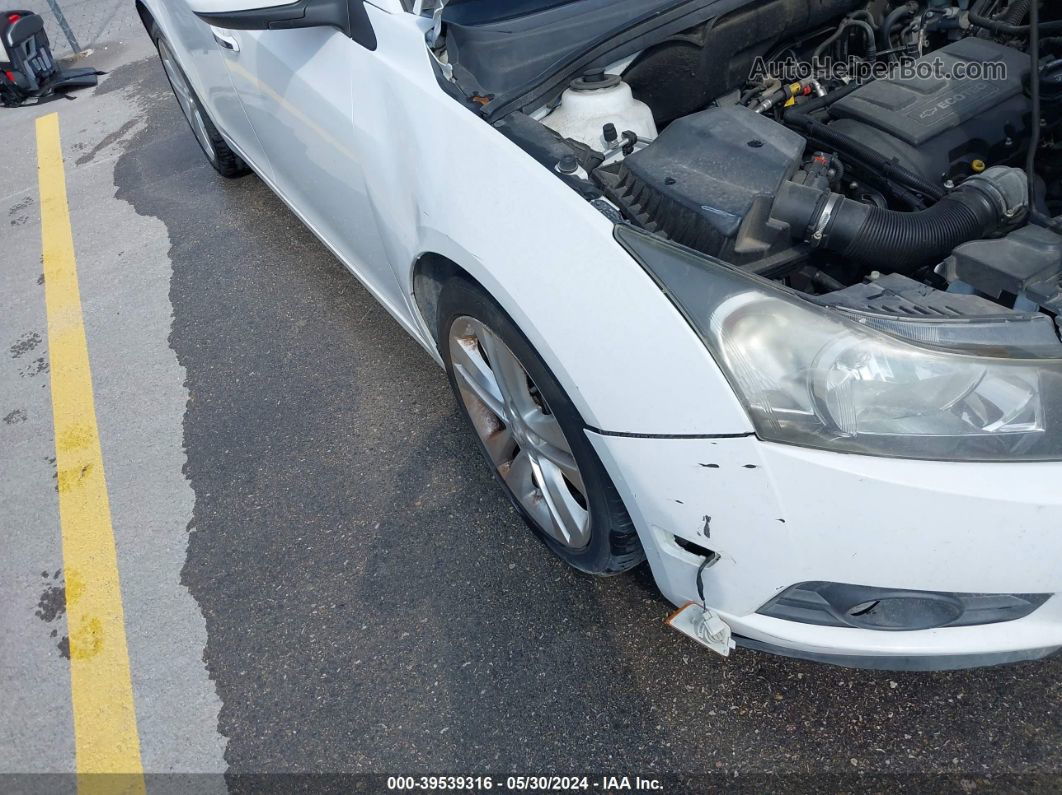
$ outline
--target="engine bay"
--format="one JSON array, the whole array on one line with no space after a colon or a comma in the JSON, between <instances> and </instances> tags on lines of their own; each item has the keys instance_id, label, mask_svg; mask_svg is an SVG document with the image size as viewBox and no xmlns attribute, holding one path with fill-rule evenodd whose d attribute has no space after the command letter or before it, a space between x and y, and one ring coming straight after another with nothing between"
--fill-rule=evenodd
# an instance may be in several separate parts
<instances>
[{"instance_id":1,"label":"engine bay","mask_svg":"<svg viewBox=\"0 0 1062 795\"><path fill-rule=\"evenodd\" d=\"M1031 0L749 0L682 4L686 20L711 16L686 29L661 28L571 67L545 94L514 90L524 104L485 91L456 55L470 52L470 33L457 27L449 36L462 45L448 52L445 27L433 50L465 101L608 216L784 285L821 304L872 317L903 317L914 321L965 320L950 334L955 344L1005 344L1035 355L1062 353L1062 160L1058 131L1062 113L1062 9L1051 3L1035 9ZM989 320L1006 319L996 339ZM564 14L565 4L553 3L547 13Z\"/></svg>"}]
</instances>

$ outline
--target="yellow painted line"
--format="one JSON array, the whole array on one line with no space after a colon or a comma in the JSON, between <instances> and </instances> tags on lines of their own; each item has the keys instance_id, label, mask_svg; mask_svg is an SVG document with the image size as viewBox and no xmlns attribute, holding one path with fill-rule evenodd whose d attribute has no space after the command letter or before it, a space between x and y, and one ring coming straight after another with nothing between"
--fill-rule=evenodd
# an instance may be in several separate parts
<instances>
[{"instance_id":1,"label":"yellow painted line","mask_svg":"<svg viewBox=\"0 0 1062 795\"><path fill-rule=\"evenodd\" d=\"M89 356L83 320L60 140L58 114L53 113L36 120L43 257L60 519L65 577L76 760L79 792L144 792L144 781L130 673L116 551L93 396Z\"/></svg>"}]
</instances>

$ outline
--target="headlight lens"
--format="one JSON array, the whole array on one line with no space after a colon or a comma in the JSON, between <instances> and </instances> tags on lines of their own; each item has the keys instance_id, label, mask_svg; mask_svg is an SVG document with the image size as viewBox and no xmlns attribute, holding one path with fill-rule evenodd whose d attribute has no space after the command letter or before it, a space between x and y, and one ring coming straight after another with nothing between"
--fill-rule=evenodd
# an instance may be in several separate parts
<instances>
[{"instance_id":1,"label":"headlight lens","mask_svg":"<svg viewBox=\"0 0 1062 795\"><path fill-rule=\"evenodd\" d=\"M1062 460L1062 361L1051 359L1011 359L929 348L867 327L833 310L809 304L775 285L631 229L619 227L616 235L650 272L701 335L746 406L759 436L766 440L872 455L951 460Z\"/></svg>"}]
</instances>

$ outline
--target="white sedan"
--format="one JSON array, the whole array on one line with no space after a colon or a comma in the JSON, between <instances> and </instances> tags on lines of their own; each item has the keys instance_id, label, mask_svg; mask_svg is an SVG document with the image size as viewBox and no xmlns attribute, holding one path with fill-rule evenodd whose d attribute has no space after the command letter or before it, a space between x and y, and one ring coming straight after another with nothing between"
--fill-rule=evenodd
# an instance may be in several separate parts
<instances>
[{"instance_id":1,"label":"white sedan","mask_svg":"<svg viewBox=\"0 0 1062 795\"><path fill-rule=\"evenodd\" d=\"M1027 91L1037 53L1024 19L982 17L962 6L839 0L434 0L136 0L180 105L208 160L226 178L256 172L444 368L492 469L531 529L558 556L585 573L619 575L646 560L662 593L680 607L671 624L721 654L740 646L845 665L900 669L946 669L1041 658L1062 647L1062 348L1055 320L1062 312L1057 149L1038 146L1057 121L1058 111ZM842 61L897 69L853 79L830 66ZM1005 65L961 85L957 65ZM902 53L908 67L933 59L947 68L933 74L900 71Z\"/></svg>"}]
</instances>

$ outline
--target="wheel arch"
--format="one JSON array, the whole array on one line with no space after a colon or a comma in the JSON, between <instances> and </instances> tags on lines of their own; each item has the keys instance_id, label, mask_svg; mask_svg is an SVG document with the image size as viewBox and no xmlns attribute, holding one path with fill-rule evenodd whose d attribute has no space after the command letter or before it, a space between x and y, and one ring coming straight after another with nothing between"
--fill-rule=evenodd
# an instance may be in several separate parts
<instances>
[{"instance_id":1,"label":"wheel arch","mask_svg":"<svg viewBox=\"0 0 1062 795\"><path fill-rule=\"evenodd\" d=\"M437 346L439 342L438 335L438 301L444 284L451 278L462 278L476 285L489 294L488 290L463 267L445 255L433 252L427 252L420 255L413 264L412 275L412 285L414 302L422 323Z\"/></svg>"},{"instance_id":2,"label":"wheel arch","mask_svg":"<svg viewBox=\"0 0 1062 795\"><path fill-rule=\"evenodd\" d=\"M528 320L517 306L512 305L513 299L502 283L493 280L491 273L482 273L487 279L477 278L471 269L463 266L454 259L435 250L428 249L413 262L411 278L414 303L421 324L430 336L434 356L441 364L444 358L439 346L445 342L439 338L439 300L445 285L456 278L476 287L498 304L546 361L554 376L569 395L580 399L582 395L577 383L572 383L567 369L562 366L557 354L538 333L538 329L528 327ZM586 418L595 419L593 415L586 415L588 406L579 406ZM473 256L471 268L475 268L476 260Z\"/></svg>"}]
</instances>

